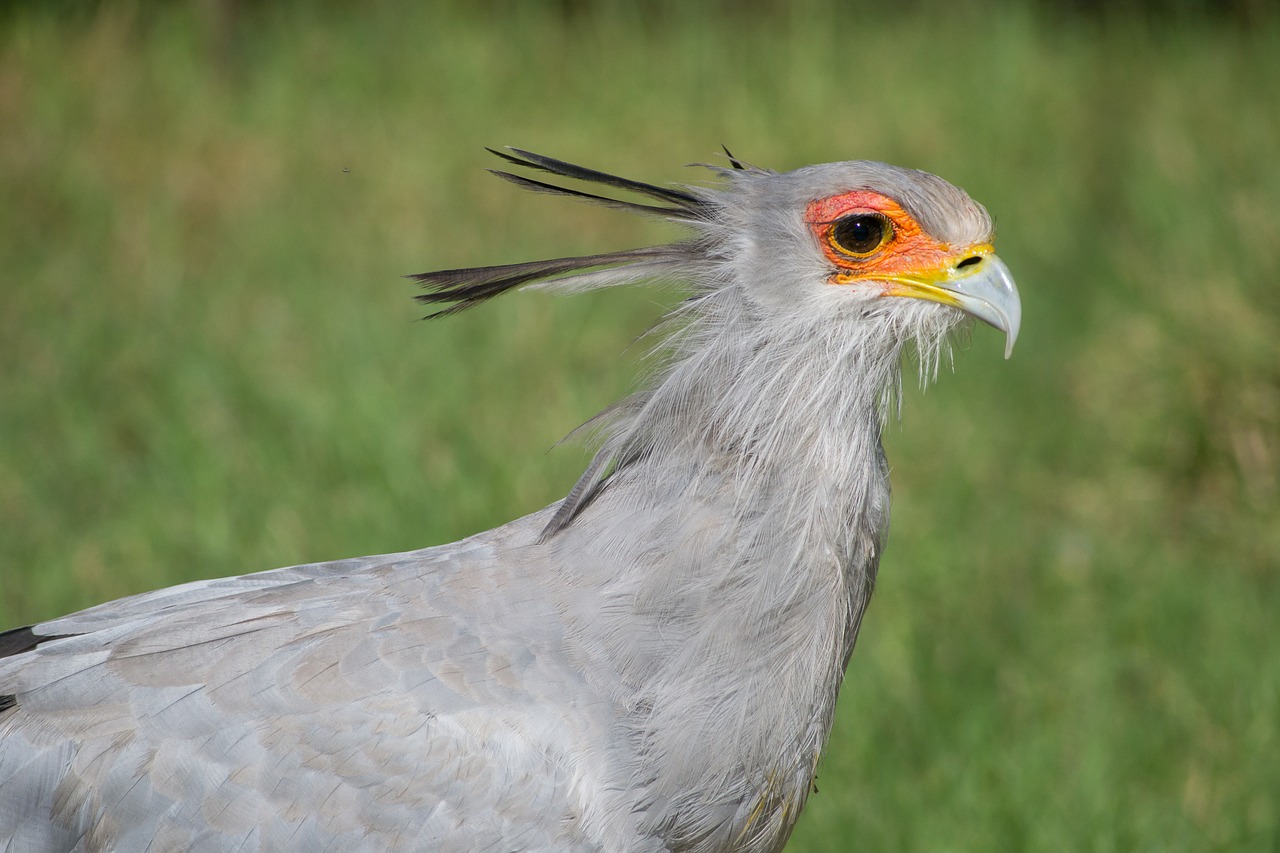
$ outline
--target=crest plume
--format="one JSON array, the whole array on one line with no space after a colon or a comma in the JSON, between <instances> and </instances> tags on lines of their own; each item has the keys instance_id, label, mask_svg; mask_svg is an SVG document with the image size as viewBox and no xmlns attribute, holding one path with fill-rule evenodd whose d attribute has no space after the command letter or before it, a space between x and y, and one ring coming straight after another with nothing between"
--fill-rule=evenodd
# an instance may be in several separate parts
<instances>
[{"instance_id":1,"label":"crest plume","mask_svg":"<svg viewBox=\"0 0 1280 853\"><path fill-rule=\"evenodd\" d=\"M493 266L435 271L406 276L422 285L425 291L416 300L439 308L427 317L449 316L513 289L530 284L573 280L573 286L586 289L630 282L664 275L689 258L688 246L678 244L638 248L606 253ZM711 201L693 192L631 180L512 147L510 154L490 148L486 150L512 165L586 183L596 184L657 200L661 205L641 203L571 188L501 170L489 170L505 180L531 191L563 196L634 213L658 217L676 222L693 223L708 220L713 208Z\"/></svg>"}]
</instances>

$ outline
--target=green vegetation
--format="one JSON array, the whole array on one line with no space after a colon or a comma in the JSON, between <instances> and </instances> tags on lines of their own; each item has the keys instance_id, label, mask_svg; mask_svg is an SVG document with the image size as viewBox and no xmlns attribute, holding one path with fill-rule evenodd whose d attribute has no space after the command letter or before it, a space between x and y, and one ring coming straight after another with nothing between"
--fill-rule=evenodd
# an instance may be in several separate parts
<instances>
[{"instance_id":1,"label":"green vegetation","mask_svg":"<svg viewBox=\"0 0 1280 853\"><path fill-rule=\"evenodd\" d=\"M999 220L998 246L1024 293L1024 330L1012 362L1001 361L999 335L979 328L957 354L957 372L908 397L888 440L895 486L894 531L818 784L791 850L1280 850L1280 323L1280 25L1274 20L1076 18L1039 7L899 11L894 4L661 5L594 13L577 3L489 11L383 3L338 10L282 6L228 18L164 6L111 5L90 14L7 8L0 21L0 624L22 624L144 589L200 578L449 541L562 496L586 458L579 448L545 449L635 381L639 350L625 347L675 296L654 288L562 299L526 293L447 321L422 324L401 273L623 247L666 237L667 231L616 213L522 195L486 174L485 145L513 144L654 181L701 181L684 163L717 159L721 142L748 161L775 168L867 157L933 170L969 189Z\"/></svg>"}]
</instances>

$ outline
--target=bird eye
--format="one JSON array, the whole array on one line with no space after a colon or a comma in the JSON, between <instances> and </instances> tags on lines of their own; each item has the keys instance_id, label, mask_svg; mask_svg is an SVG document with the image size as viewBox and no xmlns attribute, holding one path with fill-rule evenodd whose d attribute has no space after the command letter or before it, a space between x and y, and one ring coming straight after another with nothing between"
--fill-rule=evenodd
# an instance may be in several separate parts
<instances>
[{"instance_id":1,"label":"bird eye","mask_svg":"<svg viewBox=\"0 0 1280 853\"><path fill-rule=\"evenodd\" d=\"M871 213L846 216L835 221L829 233L829 239L833 247L845 254L856 257L865 257L876 251L894 235L892 225L884 215Z\"/></svg>"}]
</instances>

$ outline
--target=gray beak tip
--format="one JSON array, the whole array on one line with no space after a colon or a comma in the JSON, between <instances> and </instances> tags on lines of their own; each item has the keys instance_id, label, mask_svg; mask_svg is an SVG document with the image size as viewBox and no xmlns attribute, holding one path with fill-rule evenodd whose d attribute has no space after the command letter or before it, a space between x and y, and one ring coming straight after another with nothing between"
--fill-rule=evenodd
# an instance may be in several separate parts
<instances>
[{"instance_id":1,"label":"gray beak tip","mask_svg":"<svg viewBox=\"0 0 1280 853\"><path fill-rule=\"evenodd\" d=\"M1005 358L1010 358L1019 332L1021 319L1021 306L1018 292L1011 274L1003 262L995 255L986 256L982 265L975 267L972 273L952 281L949 288L959 298L961 310L1006 333Z\"/></svg>"}]
</instances>

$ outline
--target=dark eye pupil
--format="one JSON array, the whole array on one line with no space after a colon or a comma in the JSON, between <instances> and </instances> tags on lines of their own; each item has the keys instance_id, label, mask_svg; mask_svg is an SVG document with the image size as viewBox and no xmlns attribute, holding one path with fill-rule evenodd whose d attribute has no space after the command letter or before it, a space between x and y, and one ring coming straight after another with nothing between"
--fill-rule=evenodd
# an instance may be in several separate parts
<instances>
[{"instance_id":1,"label":"dark eye pupil","mask_svg":"<svg viewBox=\"0 0 1280 853\"><path fill-rule=\"evenodd\" d=\"M883 218L873 215L861 214L843 218L837 221L833 227L832 236L839 247L851 253L860 254L868 253L878 248L883 241L886 227Z\"/></svg>"}]
</instances>

